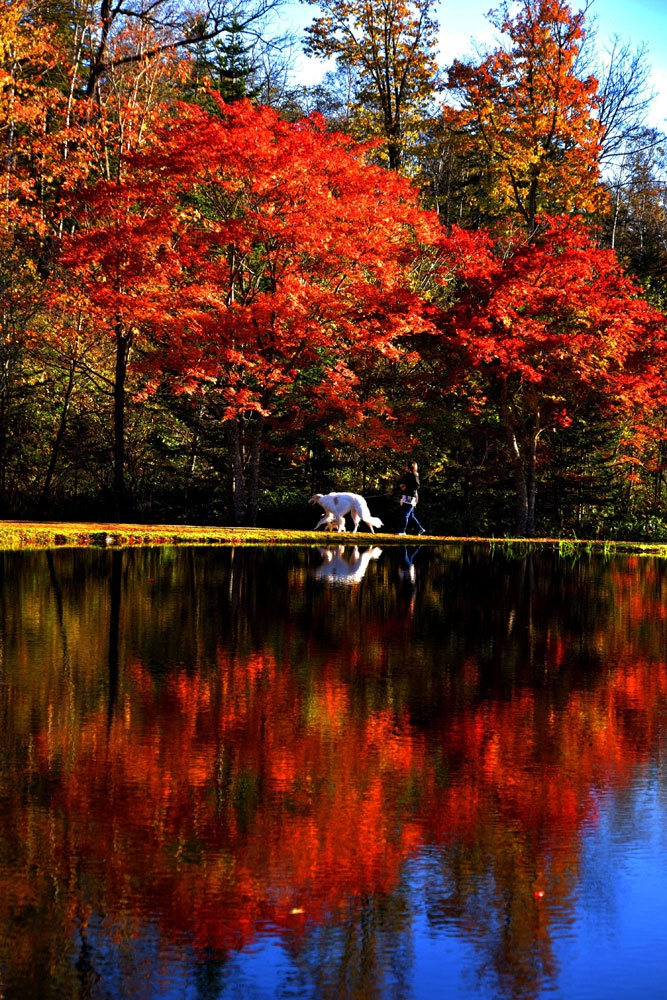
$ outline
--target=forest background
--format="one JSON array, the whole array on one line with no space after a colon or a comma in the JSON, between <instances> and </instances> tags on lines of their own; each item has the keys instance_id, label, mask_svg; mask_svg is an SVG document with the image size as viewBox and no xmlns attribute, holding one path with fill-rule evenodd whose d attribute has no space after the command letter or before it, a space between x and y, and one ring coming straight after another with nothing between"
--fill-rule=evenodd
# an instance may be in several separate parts
<instances>
[{"instance_id":1,"label":"forest background","mask_svg":"<svg viewBox=\"0 0 667 1000\"><path fill-rule=\"evenodd\" d=\"M499 44L442 68L432 0L319 0L302 40L277 32L282 0L211 0L200 8L166 0L10 0L0 10L0 141L2 148L0 298L0 517L311 527L318 516L305 506L310 493L347 488L363 493L390 528L397 509L390 492L408 456L421 463L423 518L430 532L465 535L550 535L661 540L667 539L665 341L666 276L664 136L648 123L651 73L644 50L618 44L599 52L587 9L575 10L561 0L517 0L490 13ZM299 45L334 67L313 87L294 82Z\"/></svg>"}]
</instances>

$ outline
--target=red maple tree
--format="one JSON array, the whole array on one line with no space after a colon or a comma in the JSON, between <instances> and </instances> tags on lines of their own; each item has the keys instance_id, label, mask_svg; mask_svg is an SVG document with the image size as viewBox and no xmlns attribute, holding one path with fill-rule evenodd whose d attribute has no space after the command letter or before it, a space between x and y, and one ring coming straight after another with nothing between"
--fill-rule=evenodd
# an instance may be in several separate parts
<instances>
[{"instance_id":1,"label":"red maple tree","mask_svg":"<svg viewBox=\"0 0 667 1000\"><path fill-rule=\"evenodd\" d=\"M454 229L442 237L441 248L449 266L457 268L460 285L458 303L442 316L448 347L462 353L463 378L471 389L471 399L478 408L496 404L514 474L517 506L516 530L521 537L534 535L539 439L545 430L568 426L584 399L604 412L627 414L631 408L651 409L662 395L661 357L664 351L664 316L648 305L637 286L624 274L613 252L599 248L584 224L569 217L545 218L532 238L521 235L503 239Z\"/></svg>"},{"instance_id":2,"label":"red maple tree","mask_svg":"<svg viewBox=\"0 0 667 1000\"><path fill-rule=\"evenodd\" d=\"M407 335L428 328L421 298L411 287L411 270L420 243L435 241L436 217L419 209L415 193L404 179L365 162L365 150L344 136L328 134L318 118L289 124L269 109L242 102L227 107L220 101L218 114L185 105L159 133L150 151L136 155L130 176L122 184L100 183L86 199L89 226L70 241L65 260L99 319L112 333L119 326L140 332L151 347L153 387L167 375L178 392L204 395L212 412L228 427L234 480L236 521L255 518L262 433L266 421L338 420L355 424L374 417L374 445L390 439L389 403L382 393L361 389L357 370L375 357L399 358Z\"/></svg>"}]
</instances>

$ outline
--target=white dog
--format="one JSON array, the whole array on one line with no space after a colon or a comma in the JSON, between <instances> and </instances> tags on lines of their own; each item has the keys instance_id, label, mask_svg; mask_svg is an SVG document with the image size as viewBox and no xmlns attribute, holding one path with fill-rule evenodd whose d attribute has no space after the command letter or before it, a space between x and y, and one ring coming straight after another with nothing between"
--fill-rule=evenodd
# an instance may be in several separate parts
<instances>
[{"instance_id":1,"label":"white dog","mask_svg":"<svg viewBox=\"0 0 667 1000\"><path fill-rule=\"evenodd\" d=\"M354 523L353 534L357 531L360 522L365 522L373 534L375 528L382 528L383 522L378 518L372 516L365 500L362 496L353 493L343 492L334 492L326 495L316 494L310 498L309 503L317 503L322 507L325 513L316 526L314 530L333 522L337 523L339 532L345 531L345 514L350 514Z\"/></svg>"}]
</instances>

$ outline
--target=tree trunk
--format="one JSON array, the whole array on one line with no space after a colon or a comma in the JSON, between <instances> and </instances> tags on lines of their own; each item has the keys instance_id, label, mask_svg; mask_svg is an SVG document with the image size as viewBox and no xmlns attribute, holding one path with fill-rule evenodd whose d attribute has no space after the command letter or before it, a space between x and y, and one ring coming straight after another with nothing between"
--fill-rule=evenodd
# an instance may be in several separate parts
<instances>
[{"instance_id":1,"label":"tree trunk","mask_svg":"<svg viewBox=\"0 0 667 1000\"><path fill-rule=\"evenodd\" d=\"M523 433L519 434L508 396L507 382L503 381L501 388L501 420L510 452L514 476L516 505L516 531L518 537L533 537L535 533L535 521L537 486L537 445L541 430L540 423L541 415L537 399L532 399L532 411L529 428L523 427Z\"/></svg>"},{"instance_id":2,"label":"tree trunk","mask_svg":"<svg viewBox=\"0 0 667 1000\"><path fill-rule=\"evenodd\" d=\"M525 537L528 523L529 505L529 496L525 465L516 432L508 399L507 384L503 380L501 388L501 419L509 450L512 464L515 488L516 516L515 529L518 537Z\"/></svg>"},{"instance_id":3,"label":"tree trunk","mask_svg":"<svg viewBox=\"0 0 667 1000\"><path fill-rule=\"evenodd\" d=\"M7 500L6 493L8 450L7 446L8 442L9 408L8 393L0 391L0 517L6 516Z\"/></svg>"},{"instance_id":4,"label":"tree trunk","mask_svg":"<svg viewBox=\"0 0 667 1000\"><path fill-rule=\"evenodd\" d=\"M185 478L184 503L184 515L187 522L189 516L191 491L194 479L198 456L202 420L204 413L205 405L202 398L197 406L194 421L192 439Z\"/></svg>"},{"instance_id":5,"label":"tree trunk","mask_svg":"<svg viewBox=\"0 0 667 1000\"><path fill-rule=\"evenodd\" d=\"M391 141L387 143L387 148L389 163L389 169L395 172L399 172L401 167L401 148L399 143L395 141Z\"/></svg>"},{"instance_id":6,"label":"tree trunk","mask_svg":"<svg viewBox=\"0 0 667 1000\"><path fill-rule=\"evenodd\" d=\"M51 455L41 494L37 508L38 517L43 516L49 502L51 486L67 424L67 418L73 390L77 362L71 359L69 369L67 385L58 428L51 450Z\"/></svg>"},{"instance_id":7,"label":"tree trunk","mask_svg":"<svg viewBox=\"0 0 667 1000\"><path fill-rule=\"evenodd\" d=\"M237 527L243 524L245 515L246 499L245 483L240 425L240 417L235 417L229 423L228 433L232 472L232 494L234 518L234 523Z\"/></svg>"},{"instance_id":8,"label":"tree trunk","mask_svg":"<svg viewBox=\"0 0 667 1000\"><path fill-rule=\"evenodd\" d=\"M10 424L10 415L12 411L12 391L14 379L13 371L15 360L15 354L11 347L11 334L5 334L3 324L2 341L0 348L0 516L4 517L7 512L7 478L9 458Z\"/></svg>"},{"instance_id":9,"label":"tree trunk","mask_svg":"<svg viewBox=\"0 0 667 1000\"><path fill-rule=\"evenodd\" d=\"M537 488L537 444L540 431L539 426L539 414L538 412L529 436L528 445L529 457L527 475L527 508L526 537L530 538L535 536L535 519Z\"/></svg>"},{"instance_id":10,"label":"tree trunk","mask_svg":"<svg viewBox=\"0 0 667 1000\"><path fill-rule=\"evenodd\" d=\"M518 442L514 431L511 427L506 430L511 451L515 488L516 517L515 526L517 537L527 537L527 532L529 509L528 490L526 478L526 471Z\"/></svg>"},{"instance_id":11,"label":"tree trunk","mask_svg":"<svg viewBox=\"0 0 667 1000\"><path fill-rule=\"evenodd\" d=\"M265 419L258 413L253 414L251 428L252 432L251 441L250 474L249 501L249 517L250 525L254 527L257 523L259 494L259 474L261 450L261 444Z\"/></svg>"},{"instance_id":12,"label":"tree trunk","mask_svg":"<svg viewBox=\"0 0 667 1000\"><path fill-rule=\"evenodd\" d=\"M114 421L114 441L113 496L114 517L117 522L121 521L127 512L127 503L125 477L125 460L126 456L125 439L125 407L127 372L132 336L125 331L124 324L119 321L116 325L116 348L115 371L113 391Z\"/></svg>"},{"instance_id":13,"label":"tree trunk","mask_svg":"<svg viewBox=\"0 0 667 1000\"><path fill-rule=\"evenodd\" d=\"M90 99L97 96L98 85L105 68L105 61L109 37L111 30L113 17L110 0L102 0L98 21L100 28L97 44L91 56L86 87L86 97Z\"/></svg>"}]
</instances>

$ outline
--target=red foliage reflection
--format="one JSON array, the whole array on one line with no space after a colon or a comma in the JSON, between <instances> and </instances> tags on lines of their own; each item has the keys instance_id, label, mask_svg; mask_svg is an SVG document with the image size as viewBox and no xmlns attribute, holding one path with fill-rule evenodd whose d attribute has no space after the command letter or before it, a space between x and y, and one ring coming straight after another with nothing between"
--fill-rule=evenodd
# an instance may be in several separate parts
<instances>
[{"instance_id":1,"label":"red foliage reflection","mask_svg":"<svg viewBox=\"0 0 667 1000\"><path fill-rule=\"evenodd\" d=\"M141 934L148 921L158 926L164 941L191 943L199 954L221 953L247 945L267 926L293 939L317 924L352 920L370 898L399 892L406 861L436 843L443 868L442 884L429 888L428 919L457 926L491 953L499 980L527 983L553 973L550 924L570 913L579 870L582 833L595 823L598 794L611 786L626 787L651 760L666 720L667 672L654 622L665 622L662 574L625 561L607 568L609 603L597 608L583 640L578 620L568 627L548 592L535 585L526 604L495 585L495 636L506 636L499 659L468 642L457 663L441 666L442 637L426 642L428 607L441 608L426 581L420 586L414 619L376 612L356 647L346 619L343 642L312 640L312 629L339 628L335 601L350 615L350 590L323 591L308 634L302 634L288 615L269 621L261 642L219 628L213 647L199 635L200 661L151 670L148 656L126 653L111 713L104 699L73 709L66 684L34 689L32 708L41 721L27 743L26 770L35 792L12 800L13 837L29 846L5 872L4 923L42 907L50 884L62 885L59 934L66 937L99 912L124 940ZM126 612L125 633L140 632ZM471 906L475 894L484 893L485 906ZM495 941L495 925L510 929ZM164 625L156 620L151 642Z\"/></svg>"}]
</instances>

